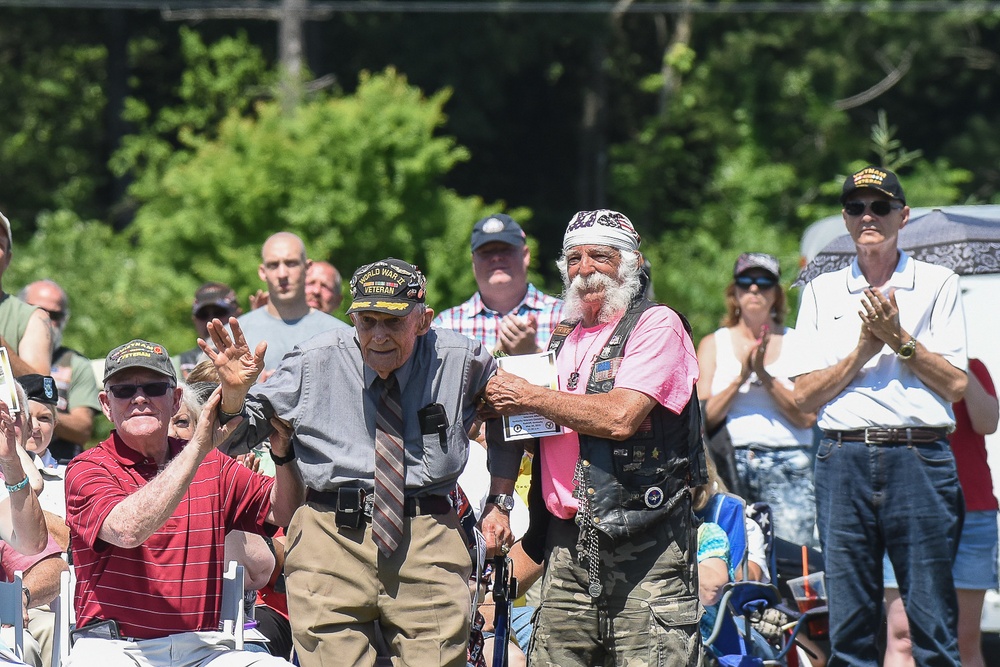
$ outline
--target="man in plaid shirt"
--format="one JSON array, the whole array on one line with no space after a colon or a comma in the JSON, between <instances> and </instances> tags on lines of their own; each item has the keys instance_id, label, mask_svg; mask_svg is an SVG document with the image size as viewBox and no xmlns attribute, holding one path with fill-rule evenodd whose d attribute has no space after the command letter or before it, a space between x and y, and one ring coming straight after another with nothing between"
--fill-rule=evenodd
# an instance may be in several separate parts
<instances>
[{"instance_id":1,"label":"man in plaid shirt","mask_svg":"<svg viewBox=\"0 0 1000 667\"><path fill-rule=\"evenodd\" d=\"M552 331L561 319L563 301L545 294L527 282L527 269L531 258L523 230L510 216L497 213L482 219L475 224L471 236L472 265L479 290L467 301L443 312L432 322L434 326L453 330L481 342L490 350L501 350L510 355L535 353L545 349Z\"/></svg>"}]
</instances>

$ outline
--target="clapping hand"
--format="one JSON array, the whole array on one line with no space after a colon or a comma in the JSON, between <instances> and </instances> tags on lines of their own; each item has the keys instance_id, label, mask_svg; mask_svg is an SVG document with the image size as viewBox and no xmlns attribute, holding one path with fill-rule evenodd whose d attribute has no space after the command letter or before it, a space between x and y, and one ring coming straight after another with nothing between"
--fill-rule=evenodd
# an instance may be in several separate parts
<instances>
[{"instance_id":1,"label":"clapping hand","mask_svg":"<svg viewBox=\"0 0 1000 667\"><path fill-rule=\"evenodd\" d=\"M498 336L499 347L509 355L530 354L539 351L536 340L537 328L537 314L529 313L525 318L512 314L505 315L501 321Z\"/></svg>"}]
</instances>

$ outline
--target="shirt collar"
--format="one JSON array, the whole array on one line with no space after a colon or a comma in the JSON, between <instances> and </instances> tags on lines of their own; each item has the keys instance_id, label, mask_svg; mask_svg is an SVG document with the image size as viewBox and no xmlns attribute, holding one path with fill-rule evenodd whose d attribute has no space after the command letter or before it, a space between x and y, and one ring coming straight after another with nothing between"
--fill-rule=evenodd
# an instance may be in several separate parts
<instances>
[{"instance_id":1,"label":"shirt collar","mask_svg":"<svg viewBox=\"0 0 1000 667\"><path fill-rule=\"evenodd\" d=\"M899 250L899 258L896 266L885 287L887 288L908 289L913 290L915 283L915 266L911 257L904 250ZM850 270L847 275L847 287L851 293L859 293L870 286L860 269L856 256L850 266Z\"/></svg>"},{"instance_id":2,"label":"shirt collar","mask_svg":"<svg viewBox=\"0 0 1000 667\"><path fill-rule=\"evenodd\" d=\"M104 441L105 450L124 467L136 467L144 465L156 465L156 463L141 453L127 445L118 434L116 430L112 430L111 437ZM183 448L187 441L172 438L168 438L168 447L169 453L168 462L174 458Z\"/></svg>"},{"instance_id":3,"label":"shirt collar","mask_svg":"<svg viewBox=\"0 0 1000 667\"><path fill-rule=\"evenodd\" d=\"M528 283L526 292L524 297L516 307L511 312L520 314L525 310L530 310L539 311L543 310L546 306L541 297L541 292L530 283ZM470 301L471 310L474 315L487 314L496 314L503 315L506 313L497 313L486 306L481 297L481 293L478 290L473 296Z\"/></svg>"}]
</instances>

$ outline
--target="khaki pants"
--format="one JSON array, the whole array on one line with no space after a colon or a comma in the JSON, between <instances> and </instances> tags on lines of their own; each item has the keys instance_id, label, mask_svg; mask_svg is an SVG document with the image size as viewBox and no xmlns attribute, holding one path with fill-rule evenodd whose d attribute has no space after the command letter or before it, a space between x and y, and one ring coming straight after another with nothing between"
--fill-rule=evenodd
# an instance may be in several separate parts
<instances>
[{"instance_id":1,"label":"khaki pants","mask_svg":"<svg viewBox=\"0 0 1000 667\"><path fill-rule=\"evenodd\" d=\"M456 512L405 518L403 538L392 558L383 558L372 540L370 522L356 530L336 527L332 508L309 502L295 513L287 532L285 571L289 612L296 652L302 667L361 666L375 664L374 633L377 622L397 665L465 667L471 603L467 582L471 571L471 559L459 532Z\"/></svg>"}]
</instances>

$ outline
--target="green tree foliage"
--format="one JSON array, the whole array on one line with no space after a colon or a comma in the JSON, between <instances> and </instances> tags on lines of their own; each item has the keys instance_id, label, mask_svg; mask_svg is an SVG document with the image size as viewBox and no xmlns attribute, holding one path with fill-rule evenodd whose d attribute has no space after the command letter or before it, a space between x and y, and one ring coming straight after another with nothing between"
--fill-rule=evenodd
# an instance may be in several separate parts
<instances>
[{"instance_id":1,"label":"green tree foliage","mask_svg":"<svg viewBox=\"0 0 1000 667\"><path fill-rule=\"evenodd\" d=\"M14 10L1 10L0 15L0 190L0 205L11 219L17 232L33 230L35 216L44 209L65 208L95 215L100 209L99 192L109 180L102 163L104 132L106 50L103 45L90 42L87 28L93 25L89 20L69 27L55 14L44 15Z\"/></svg>"},{"instance_id":2,"label":"green tree foliage","mask_svg":"<svg viewBox=\"0 0 1000 667\"><path fill-rule=\"evenodd\" d=\"M233 111L218 126L216 138L196 141L186 157L172 157L153 187L136 188L142 199L133 224L140 250L154 249L172 274L190 277L192 284L206 280L223 280L244 294L261 286L257 273L260 247L269 235L280 230L296 232L306 241L310 257L331 260L348 275L359 265L388 256L402 257L425 268L434 281L433 303L449 304L471 288L467 261L456 264L455 257L467 258L468 223L488 210L478 198L463 198L441 186L442 177L460 161L467 159L467 152L450 137L435 135L442 122L446 90L428 98L393 71L363 76L355 95L315 99L287 116L276 102L258 102L251 117Z\"/></svg>"}]
</instances>

